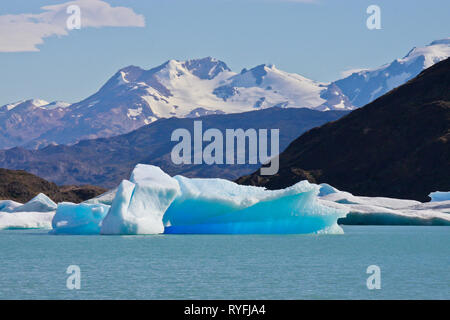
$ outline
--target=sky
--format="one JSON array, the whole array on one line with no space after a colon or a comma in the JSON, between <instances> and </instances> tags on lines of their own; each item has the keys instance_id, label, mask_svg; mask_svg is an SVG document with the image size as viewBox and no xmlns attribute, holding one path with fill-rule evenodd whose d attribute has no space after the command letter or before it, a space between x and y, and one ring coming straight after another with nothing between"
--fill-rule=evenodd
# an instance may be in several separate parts
<instances>
[{"instance_id":1,"label":"sky","mask_svg":"<svg viewBox=\"0 0 450 320\"><path fill-rule=\"evenodd\" d=\"M59 100L73 103L81 100L96 92L118 69L130 65L136 65L146 69L157 66L170 59L183 60L211 56L224 61L235 72L264 63L274 64L278 69L301 75L314 80L326 82L336 80L349 70L376 67L402 57L415 46L424 46L432 41L450 36L450 1L444 0L257 0L80 0L73 1L28 0L2 1L0 9L0 67L3 75L0 81L0 105L24 99L38 98L50 101ZM365 23L370 14L366 12L369 5L378 5L381 11L381 29L369 30ZM66 13L67 7L74 4L79 5L81 12L81 29L67 30L66 22L73 12Z\"/></svg>"}]
</instances>

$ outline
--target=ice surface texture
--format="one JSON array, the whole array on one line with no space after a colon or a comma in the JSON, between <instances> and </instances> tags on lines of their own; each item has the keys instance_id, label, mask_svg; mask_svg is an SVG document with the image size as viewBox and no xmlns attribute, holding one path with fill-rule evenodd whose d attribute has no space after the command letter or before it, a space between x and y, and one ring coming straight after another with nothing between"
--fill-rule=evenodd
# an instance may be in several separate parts
<instances>
[{"instance_id":1,"label":"ice surface texture","mask_svg":"<svg viewBox=\"0 0 450 320\"><path fill-rule=\"evenodd\" d=\"M121 183L114 199L109 213L103 222L101 230L101 234L156 234L164 232L164 226L162 220L167 209L175 198L181 192L177 181L165 173L158 167L146 165L137 165L130 178L131 182L126 180Z\"/></svg>"},{"instance_id":2,"label":"ice surface texture","mask_svg":"<svg viewBox=\"0 0 450 320\"><path fill-rule=\"evenodd\" d=\"M239 185L223 179L191 179L180 176L170 177L157 167L148 165L138 165L133 172L130 181L123 181L119 187L108 214L102 222L101 234L124 234L193 233L197 234L208 233L238 234L253 233L263 234L272 233L284 234L292 233L343 232L336 224L338 218L346 215L345 210L326 207L317 202L319 187L304 181L284 190L270 191L263 188Z\"/></svg>"},{"instance_id":3,"label":"ice surface texture","mask_svg":"<svg viewBox=\"0 0 450 320\"><path fill-rule=\"evenodd\" d=\"M318 187L305 181L300 182L293 186L282 190L269 191L264 188L239 185L229 181L220 179L191 179L180 176L174 177L180 185L181 193L170 206L164 216L165 233L197 233L256 234L286 234L328 232L343 232L336 224L338 218L345 215L346 210L338 210L321 205L317 201Z\"/></svg>"},{"instance_id":4,"label":"ice surface texture","mask_svg":"<svg viewBox=\"0 0 450 320\"><path fill-rule=\"evenodd\" d=\"M101 223L108 212L109 206L101 204L84 204L86 203L76 204L64 202L59 204L56 213L53 218L52 223L53 228L51 231L52 234L100 234Z\"/></svg>"},{"instance_id":5,"label":"ice surface texture","mask_svg":"<svg viewBox=\"0 0 450 320\"><path fill-rule=\"evenodd\" d=\"M0 201L0 229L23 228L53 228L52 234L133 234L186 233L244 234L331 233L339 233L343 230L336 224L391 225L450 225L450 202L447 192L435 192L430 194L432 202L423 203L416 201L377 197L355 196L326 184L317 185L302 181L286 189L271 191L260 187L244 186L222 179L192 179L181 176L170 177L158 167L147 165L138 165L133 171L130 181L124 180L119 187L82 204L59 203L55 215L56 205L44 195L39 195L24 205L11 201Z\"/></svg>"},{"instance_id":6,"label":"ice surface texture","mask_svg":"<svg viewBox=\"0 0 450 320\"><path fill-rule=\"evenodd\" d=\"M28 202L24 204L9 200L0 201L0 229L28 229L32 228L51 229L51 222L56 210L57 206L53 201L44 194L40 193Z\"/></svg>"},{"instance_id":7,"label":"ice surface texture","mask_svg":"<svg viewBox=\"0 0 450 320\"><path fill-rule=\"evenodd\" d=\"M321 189L319 194L321 203L330 207L345 209L349 212L346 217L338 220L339 224L354 225L450 225L450 201L434 202L423 203L413 200L408 200L380 197L369 197L355 196L347 192L341 191L326 184L321 184Z\"/></svg>"},{"instance_id":8,"label":"ice surface texture","mask_svg":"<svg viewBox=\"0 0 450 320\"><path fill-rule=\"evenodd\" d=\"M52 220L55 213L54 211L50 212L0 212L0 230L3 229L52 229Z\"/></svg>"}]
</instances>

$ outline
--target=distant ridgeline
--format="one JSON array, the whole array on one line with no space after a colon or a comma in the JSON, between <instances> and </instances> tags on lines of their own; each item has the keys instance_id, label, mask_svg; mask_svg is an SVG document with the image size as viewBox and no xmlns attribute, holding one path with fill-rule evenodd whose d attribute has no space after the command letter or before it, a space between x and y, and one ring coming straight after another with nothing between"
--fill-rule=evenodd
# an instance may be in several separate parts
<instances>
[{"instance_id":1,"label":"distant ridgeline","mask_svg":"<svg viewBox=\"0 0 450 320\"><path fill-rule=\"evenodd\" d=\"M279 129L279 150L283 151L291 141L306 131L346 115L349 111L319 111L303 108L271 108L263 110L232 114L212 115L195 118L179 118L162 119L127 134L109 138L82 141L72 146L58 145L36 150L30 150L18 148L0 151L0 167L25 170L60 185L70 185L91 184L109 188L116 187L122 180L127 178L137 163L159 165L163 170L171 175L179 174L190 177L216 177L230 179L236 179L242 175L251 173L258 168L259 164L221 165L196 164L186 165L175 164L171 158L171 152L178 141L171 141L172 134L175 130L183 128L192 133L194 128L194 121L201 121L204 130L214 128L219 130L225 134L226 129Z\"/></svg>"},{"instance_id":2,"label":"distant ridgeline","mask_svg":"<svg viewBox=\"0 0 450 320\"><path fill-rule=\"evenodd\" d=\"M41 99L23 100L0 106L0 149L6 149L20 146L29 149L36 149L55 144L72 144L86 139L105 138L127 133L160 119L173 117L182 118L190 118L213 114L238 113L275 107L290 108L308 108L321 111L332 110L351 110L363 106L416 76L423 70L450 56L450 39L443 39L431 42L428 46L413 48L403 57L373 69L361 70L330 83L314 81L298 74L285 72L272 65L259 65L250 69L244 69L239 73L234 72L222 61L209 57L184 61L170 60L159 66L146 70L136 66L129 66L119 70L95 93L81 101L72 104L60 101L48 102Z\"/></svg>"},{"instance_id":3,"label":"distant ridgeline","mask_svg":"<svg viewBox=\"0 0 450 320\"><path fill-rule=\"evenodd\" d=\"M261 176L258 171L237 181L242 184L264 186L271 189L283 188L305 179L315 183L327 182L337 188L359 195L414 199L427 202L429 192L440 190L445 191L450 190L450 59L446 59L424 71L412 80L388 93L369 104L352 112L343 118L307 132L294 141L280 155L280 169L277 175L269 176Z\"/></svg>"},{"instance_id":4,"label":"distant ridgeline","mask_svg":"<svg viewBox=\"0 0 450 320\"><path fill-rule=\"evenodd\" d=\"M20 171L0 169L0 200L11 200L23 203L27 202L40 193L44 193L57 202L67 201L77 203L90 199L105 192L106 190L102 188L91 186L67 186L59 187L55 184L47 181L41 178L24 171Z\"/></svg>"}]
</instances>

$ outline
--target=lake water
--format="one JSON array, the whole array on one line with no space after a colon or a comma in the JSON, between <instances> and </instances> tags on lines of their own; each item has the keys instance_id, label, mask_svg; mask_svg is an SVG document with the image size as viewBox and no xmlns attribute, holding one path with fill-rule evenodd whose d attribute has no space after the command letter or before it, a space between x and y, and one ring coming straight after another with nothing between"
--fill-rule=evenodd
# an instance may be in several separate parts
<instances>
[{"instance_id":1,"label":"lake water","mask_svg":"<svg viewBox=\"0 0 450 320\"><path fill-rule=\"evenodd\" d=\"M397 227L353 226L344 228L346 234L340 235L172 235L136 236L52 236L41 230L10 230L0 231L0 299L450 299L450 227ZM79 265L81 272L81 290L69 290L66 286L66 270L69 265ZM369 265L378 265L381 270L381 290L368 290L366 280L370 275L365 272Z\"/></svg>"}]
</instances>

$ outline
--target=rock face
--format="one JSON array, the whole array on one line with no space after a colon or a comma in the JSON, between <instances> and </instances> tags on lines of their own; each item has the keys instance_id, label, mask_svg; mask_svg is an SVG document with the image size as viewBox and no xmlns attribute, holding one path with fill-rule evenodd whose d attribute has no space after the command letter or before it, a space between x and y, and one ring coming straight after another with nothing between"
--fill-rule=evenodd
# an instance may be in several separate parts
<instances>
[{"instance_id":1,"label":"rock face","mask_svg":"<svg viewBox=\"0 0 450 320\"><path fill-rule=\"evenodd\" d=\"M159 166L170 175L181 174L190 177L217 177L235 179L242 175L252 173L259 165L176 165L172 163L170 155L172 149L178 142L171 142L171 135L174 130L181 128L185 128L190 131L193 137L193 121L202 120L203 129L216 128L225 133L225 129L280 129L280 151L284 149L291 141L307 130L330 121L333 121L348 113L348 111L329 111L325 112L299 108L271 108L246 113L204 116L196 119L187 118L181 119L175 118L163 119L125 135L101 139L83 141L72 146L50 146L37 150L29 150L18 148L0 151L0 167L25 170L61 185L76 185L89 184L112 188L117 186L121 181L129 176L136 163L153 164Z\"/></svg>"},{"instance_id":2,"label":"rock face","mask_svg":"<svg viewBox=\"0 0 450 320\"><path fill-rule=\"evenodd\" d=\"M67 186L59 187L55 184L47 181L39 177L21 170L14 170L0 169L0 199L17 201L23 203L30 201L33 198L41 193L49 196L53 201L60 202L65 201L78 203L99 195L105 192L106 190L102 188L91 186Z\"/></svg>"},{"instance_id":3,"label":"rock face","mask_svg":"<svg viewBox=\"0 0 450 320\"><path fill-rule=\"evenodd\" d=\"M362 108L356 110L339 120L308 131L290 144L288 148L280 155L280 169L277 175L262 177L257 170L254 174L238 179L239 183L264 186L271 188L282 188L304 179L317 183L326 182L340 189L359 195L413 199L421 201L429 201L428 194L435 190L450 190L450 60L446 59L424 71L417 77Z\"/></svg>"}]
</instances>

